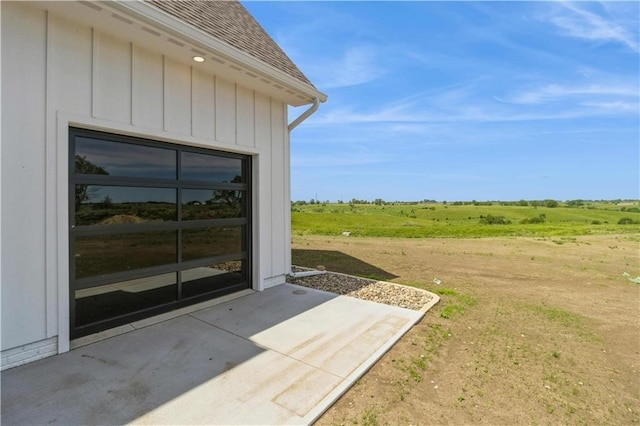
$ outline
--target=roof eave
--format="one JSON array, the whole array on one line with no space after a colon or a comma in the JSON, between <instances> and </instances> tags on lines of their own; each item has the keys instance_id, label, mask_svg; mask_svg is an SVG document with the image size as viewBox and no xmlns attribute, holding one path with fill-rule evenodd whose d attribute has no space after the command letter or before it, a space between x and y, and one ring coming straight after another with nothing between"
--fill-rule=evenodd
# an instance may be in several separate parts
<instances>
[{"instance_id":1,"label":"roof eave","mask_svg":"<svg viewBox=\"0 0 640 426\"><path fill-rule=\"evenodd\" d=\"M109 3L120 10L152 25L159 27L168 32L172 32L179 37L188 39L194 44L204 49L213 51L215 54L274 81L274 83L282 85L304 96L299 102L289 101L288 103L294 106L301 106L312 102L315 97L321 102L326 102L327 95L319 91L314 87L246 53L215 38L171 15L141 0L132 1L128 0L115 0Z\"/></svg>"}]
</instances>

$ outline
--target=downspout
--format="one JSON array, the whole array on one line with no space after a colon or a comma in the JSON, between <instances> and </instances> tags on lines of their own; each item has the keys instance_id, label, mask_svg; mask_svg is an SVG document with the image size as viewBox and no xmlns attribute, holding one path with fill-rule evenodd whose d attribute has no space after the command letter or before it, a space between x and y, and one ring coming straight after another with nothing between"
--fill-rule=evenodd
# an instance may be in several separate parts
<instances>
[{"instance_id":1,"label":"downspout","mask_svg":"<svg viewBox=\"0 0 640 426\"><path fill-rule=\"evenodd\" d=\"M288 125L288 130L290 132L310 116L318 109L320 101L318 97L315 97L311 106L298 117ZM298 278L319 275L324 274L327 272L318 270L295 272L293 270L288 274L293 278Z\"/></svg>"},{"instance_id":2,"label":"downspout","mask_svg":"<svg viewBox=\"0 0 640 426\"><path fill-rule=\"evenodd\" d=\"M317 110L319 106L320 101L316 96L313 100L313 104L297 118L288 125L289 133L291 131L305 120Z\"/></svg>"},{"instance_id":3,"label":"downspout","mask_svg":"<svg viewBox=\"0 0 640 426\"><path fill-rule=\"evenodd\" d=\"M311 270L309 271L294 272L292 271L288 274L293 278L299 278L313 276L324 274L326 274L326 271L316 270Z\"/></svg>"}]
</instances>

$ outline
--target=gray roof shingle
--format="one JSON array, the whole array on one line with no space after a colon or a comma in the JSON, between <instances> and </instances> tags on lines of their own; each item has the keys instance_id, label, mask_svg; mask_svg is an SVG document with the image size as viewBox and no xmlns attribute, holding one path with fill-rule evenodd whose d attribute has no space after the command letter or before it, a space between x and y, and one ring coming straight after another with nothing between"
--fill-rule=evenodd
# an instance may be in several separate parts
<instances>
[{"instance_id":1,"label":"gray roof shingle","mask_svg":"<svg viewBox=\"0 0 640 426\"><path fill-rule=\"evenodd\" d=\"M298 80L315 88L309 80L266 32L241 3L237 0L144 0L161 10L245 53L250 55Z\"/></svg>"}]
</instances>

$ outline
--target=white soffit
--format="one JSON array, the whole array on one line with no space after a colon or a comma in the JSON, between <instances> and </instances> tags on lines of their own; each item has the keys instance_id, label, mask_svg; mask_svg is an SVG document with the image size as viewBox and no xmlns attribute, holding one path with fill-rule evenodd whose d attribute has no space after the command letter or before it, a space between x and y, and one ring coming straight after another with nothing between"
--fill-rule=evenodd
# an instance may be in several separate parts
<instances>
[{"instance_id":1,"label":"white soffit","mask_svg":"<svg viewBox=\"0 0 640 426\"><path fill-rule=\"evenodd\" d=\"M294 106L300 106L310 103L317 97L322 102L326 100L326 95L279 70L240 51L141 1L98 2L94 1L42 1L32 3L55 14L92 27L99 31L127 41L203 71L265 94ZM193 60L194 56L204 57L205 61L198 63Z\"/></svg>"}]
</instances>

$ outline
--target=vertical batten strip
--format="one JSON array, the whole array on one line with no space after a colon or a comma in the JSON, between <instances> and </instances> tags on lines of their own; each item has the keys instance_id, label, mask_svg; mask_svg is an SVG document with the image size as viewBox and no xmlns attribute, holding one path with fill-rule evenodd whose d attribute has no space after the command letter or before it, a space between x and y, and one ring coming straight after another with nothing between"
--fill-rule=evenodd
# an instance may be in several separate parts
<instances>
[{"instance_id":1,"label":"vertical batten strip","mask_svg":"<svg viewBox=\"0 0 640 426\"><path fill-rule=\"evenodd\" d=\"M290 135L291 133L288 129L288 105L283 103L283 126L284 132L283 151L283 155L284 205L284 227L285 249L283 254L285 262L285 273L291 271L292 264L291 255L291 198L291 174Z\"/></svg>"},{"instance_id":2,"label":"vertical batten strip","mask_svg":"<svg viewBox=\"0 0 640 426\"><path fill-rule=\"evenodd\" d=\"M54 337L58 332L57 322L58 318L56 310L52 306L58 306L57 282L58 274L57 267L59 254L56 247L57 217L56 207L57 203L56 184L53 191L48 189L45 193L45 212L46 216L45 223L45 298L46 338ZM51 28L49 11L44 11L45 30L44 51L45 72L44 115L45 137L45 177L47 181L55 182L56 172L52 165L52 158L55 158L55 134L51 130L53 118L49 112L49 105L51 101L52 79L51 72Z\"/></svg>"},{"instance_id":3,"label":"vertical batten strip","mask_svg":"<svg viewBox=\"0 0 640 426\"><path fill-rule=\"evenodd\" d=\"M256 129L257 125L256 114L256 91L252 89L252 99L253 119L253 142L251 146L255 148L256 146L257 148L257 138Z\"/></svg>"},{"instance_id":4,"label":"vertical batten strip","mask_svg":"<svg viewBox=\"0 0 640 426\"><path fill-rule=\"evenodd\" d=\"M213 79L213 140L216 141L218 140L218 83L217 78L214 74Z\"/></svg>"},{"instance_id":5,"label":"vertical batten strip","mask_svg":"<svg viewBox=\"0 0 640 426\"><path fill-rule=\"evenodd\" d=\"M239 140L238 139L238 130L239 122L238 118L239 112L238 107L239 109L238 94L238 84L234 82L234 106L235 112L234 119L235 123L234 128L234 141L233 141L235 145L238 145Z\"/></svg>"},{"instance_id":6,"label":"vertical batten strip","mask_svg":"<svg viewBox=\"0 0 640 426\"><path fill-rule=\"evenodd\" d=\"M167 94L166 83L166 56L162 54L162 113L162 128L166 133L167 129L166 106L167 102L166 98Z\"/></svg>"},{"instance_id":7,"label":"vertical batten strip","mask_svg":"<svg viewBox=\"0 0 640 426\"><path fill-rule=\"evenodd\" d=\"M129 123L133 125L134 123L134 104L133 100L134 96L133 90L134 80L134 46L132 42L130 42L130 58L129 67L130 67L129 71L130 76L129 87L129 104L130 108L129 115Z\"/></svg>"},{"instance_id":8,"label":"vertical batten strip","mask_svg":"<svg viewBox=\"0 0 640 426\"><path fill-rule=\"evenodd\" d=\"M274 184L283 191L279 203L278 210L282 209L276 216L281 222L281 227L277 227L283 231L278 233L278 238L280 239L279 250L277 257L279 265L278 275L286 273L286 249L287 245L286 240L288 227L286 222L288 217L286 211L291 209L287 209L286 201L287 197L286 182L286 136L286 132L288 128L286 113L286 104L283 102L279 102L280 116L281 122L279 123L280 135L279 168L282 173L278 175L279 181Z\"/></svg>"},{"instance_id":9,"label":"vertical batten strip","mask_svg":"<svg viewBox=\"0 0 640 426\"><path fill-rule=\"evenodd\" d=\"M218 140L218 122L216 118L218 114L218 83L217 78L214 74L213 79L213 140L216 141Z\"/></svg>"},{"instance_id":10,"label":"vertical batten strip","mask_svg":"<svg viewBox=\"0 0 640 426\"><path fill-rule=\"evenodd\" d=\"M96 100L97 96L96 95L97 67L97 39L94 28L91 28L92 47L91 56L91 91L90 95L91 99L91 117L96 118L96 109L97 111Z\"/></svg>"},{"instance_id":11,"label":"vertical batten strip","mask_svg":"<svg viewBox=\"0 0 640 426\"><path fill-rule=\"evenodd\" d=\"M190 116L190 135L195 137L194 132L194 113L193 115L194 109L194 69L192 65L190 68Z\"/></svg>"},{"instance_id":12,"label":"vertical batten strip","mask_svg":"<svg viewBox=\"0 0 640 426\"><path fill-rule=\"evenodd\" d=\"M274 101L272 97L269 98L270 110L270 129L269 152L269 187L270 193L269 218L270 224L268 231L270 234L269 238L270 244L270 256L269 260L270 264L269 273L270 271L269 277L273 277L274 273L274 256L275 252L274 241L275 241L273 229L274 213L274 198L273 194L274 190L273 182L274 168L274 152L273 148L274 142L274 130L273 121L274 117L273 105Z\"/></svg>"},{"instance_id":13,"label":"vertical batten strip","mask_svg":"<svg viewBox=\"0 0 640 426\"><path fill-rule=\"evenodd\" d=\"M135 91L134 93L136 83L135 81L135 74L137 58L136 53L136 48L132 43L131 67L131 124L134 126L138 124L139 120L136 116L135 109L137 100Z\"/></svg>"},{"instance_id":14,"label":"vertical batten strip","mask_svg":"<svg viewBox=\"0 0 640 426\"><path fill-rule=\"evenodd\" d=\"M189 134L193 137L193 122L194 98L193 94L194 86L194 80L193 75L194 71L193 66L190 66L189 69L190 70L189 75L189 104L190 111L189 112Z\"/></svg>"}]
</instances>

